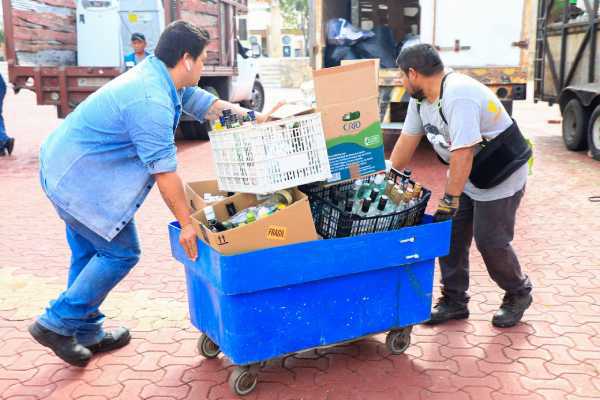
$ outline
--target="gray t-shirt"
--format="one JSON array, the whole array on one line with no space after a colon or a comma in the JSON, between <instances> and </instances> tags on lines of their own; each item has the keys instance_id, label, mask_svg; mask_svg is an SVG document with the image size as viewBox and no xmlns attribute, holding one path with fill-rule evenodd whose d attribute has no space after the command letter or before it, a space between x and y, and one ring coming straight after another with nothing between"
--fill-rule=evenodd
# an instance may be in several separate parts
<instances>
[{"instance_id":1,"label":"gray t-shirt","mask_svg":"<svg viewBox=\"0 0 600 400\"><path fill-rule=\"evenodd\" d=\"M441 158L449 163L451 151L466 147L470 147L482 142L482 138L491 140L505 130L512 124L512 120L495 94L487 87L471 77L457 73L452 73L446 78L441 105L443 113L448 123L444 123L439 111L440 101L432 104L425 100L421 103L420 113L415 99L411 99L402 132L408 135L421 135L425 134ZM524 188L527 180L528 168L526 163L498 186L488 189L478 189L469 181L465 184L464 193L476 201L491 201L509 197ZM476 153L480 151L481 147L477 146Z\"/></svg>"}]
</instances>

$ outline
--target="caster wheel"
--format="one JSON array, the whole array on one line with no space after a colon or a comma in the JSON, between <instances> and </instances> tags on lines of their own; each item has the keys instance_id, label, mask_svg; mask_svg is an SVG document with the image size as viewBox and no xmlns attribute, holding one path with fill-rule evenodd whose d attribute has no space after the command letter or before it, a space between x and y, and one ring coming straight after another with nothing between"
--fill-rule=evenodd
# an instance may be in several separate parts
<instances>
[{"instance_id":1,"label":"caster wheel","mask_svg":"<svg viewBox=\"0 0 600 400\"><path fill-rule=\"evenodd\" d=\"M248 368L237 367L232 373L229 378L229 384L230 388L235 394L240 396L244 396L252 392L256 388L258 381L258 375L250 372Z\"/></svg>"},{"instance_id":2,"label":"caster wheel","mask_svg":"<svg viewBox=\"0 0 600 400\"><path fill-rule=\"evenodd\" d=\"M386 344L388 349L391 353L396 355L403 354L408 348L410 344L411 338L410 334L412 330L412 326L401 329L390 331L387 335L386 340Z\"/></svg>"},{"instance_id":3,"label":"caster wheel","mask_svg":"<svg viewBox=\"0 0 600 400\"><path fill-rule=\"evenodd\" d=\"M210 339L206 334L202 334L198 341L198 353L208 359L212 359L216 358L220 354L220 350L219 346Z\"/></svg>"}]
</instances>

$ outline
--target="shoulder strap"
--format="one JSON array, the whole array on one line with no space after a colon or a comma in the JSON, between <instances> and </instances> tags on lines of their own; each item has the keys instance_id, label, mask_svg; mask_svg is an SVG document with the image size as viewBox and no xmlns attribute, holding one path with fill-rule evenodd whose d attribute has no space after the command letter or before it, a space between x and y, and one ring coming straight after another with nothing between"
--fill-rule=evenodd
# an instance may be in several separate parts
<instances>
[{"instance_id":1,"label":"shoulder strap","mask_svg":"<svg viewBox=\"0 0 600 400\"><path fill-rule=\"evenodd\" d=\"M439 113L443 121L447 126L448 124L447 120L445 117L443 113L441 100L442 101L444 90L444 85L446 80L448 76L452 74L454 72L448 72L443 78L441 82L440 90L439 103Z\"/></svg>"},{"instance_id":2,"label":"shoulder strap","mask_svg":"<svg viewBox=\"0 0 600 400\"><path fill-rule=\"evenodd\" d=\"M439 103L439 113L443 121L447 126L449 124L448 123L443 113L441 102L443 95L444 90L444 86L446 79L449 75L453 73L454 72L448 72L443 78L441 82L440 92ZM420 116L421 103L417 101L417 111Z\"/></svg>"}]
</instances>

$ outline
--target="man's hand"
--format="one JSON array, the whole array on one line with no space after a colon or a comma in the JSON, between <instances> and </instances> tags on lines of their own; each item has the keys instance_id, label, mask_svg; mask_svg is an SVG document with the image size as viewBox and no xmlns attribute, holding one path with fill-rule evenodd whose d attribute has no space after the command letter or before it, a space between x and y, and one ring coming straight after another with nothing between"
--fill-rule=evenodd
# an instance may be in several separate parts
<instances>
[{"instance_id":1,"label":"man's hand","mask_svg":"<svg viewBox=\"0 0 600 400\"><path fill-rule=\"evenodd\" d=\"M187 255L192 261L196 261L198 253L197 246L196 233L191 223L182 228L179 238L179 242L183 248Z\"/></svg>"},{"instance_id":2,"label":"man's hand","mask_svg":"<svg viewBox=\"0 0 600 400\"><path fill-rule=\"evenodd\" d=\"M180 178L176 172L166 172L153 175L157 184L164 201L180 224L182 231L179 240L186 253L191 259L195 261L197 254L197 244L195 236L195 231L191 223L191 213L186 201L182 183Z\"/></svg>"},{"instance_id":3,"label":"man's hand","mask_svg":"<svg viewBox=\"0 0 600 400\"><path fill-rule=\"evenodd\" d=\"M445 194L438 204L438 208L436 212L433 217L434 222L440 222L448 220L453 218L456 214L458 210L459 206L459 196L454 196L447 194Z\"/></svg>"}]
</instances>

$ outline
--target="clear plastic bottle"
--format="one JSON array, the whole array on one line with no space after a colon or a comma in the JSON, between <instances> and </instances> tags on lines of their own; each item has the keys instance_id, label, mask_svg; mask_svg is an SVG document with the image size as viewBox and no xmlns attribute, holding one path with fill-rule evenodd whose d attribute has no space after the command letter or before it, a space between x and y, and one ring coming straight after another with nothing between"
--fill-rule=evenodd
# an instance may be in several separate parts
<instances>
[{"instance_id":1,"label":"clear plastic bottle","mask_svg":"<svg viewBox=\"0 0 600 400\"><path fill-rule=\"evenodd\" d=\"M388 230L391 222L391 217L385 217L395 210L395 205L389 199L386 195L383 195L380 200L377 208L379 217L376 224L375 230L378 232Z\"/></svg>"},{"instance_id":2,"label":"clear plastic bottle","mask_svg":"<svg viewBox=\"0 0 600 400\"><path fill-rule=\"evenodd\" d=\"M367 196L370 186L368 182L364 182L362 179L358 179L360 180L355 181L354 185L358 185L358 189L356 191L356 195L355 202L361 200Z\"/></svg>"},{"instance_id":3,"label":"clear plastic bottle","mask_svg":"<svg viewBox=\"0 0 600 400\"><path fill-rule=\"evenodd\" d=\"M374 216L383 215L388 201L388 197L384 195L379 200L376 207L375 208L370 210L368 216L370 217Z\"/></svg>"},{"instance_id":4,"label":"clear plastic bottle","mask_svg":"<svg viewBox=\"0 0 600 400\"><path fill-rule=\"evenodd\" d=\"M422 191L422 186L417 183L416 182L413 190L413 194L411 199L409 202L409 207L412 207L419 203Z\"/></svg>"},{"instance_id":5,"label":"clear plastic bottle","mask_svg":"<svg viewBox=\"0 0 600 400\"><path fill-rule=\"evenodd\" d=\"M385 195L386 195L389 197L392 192L393 189L395 185L394 181L390 179L386 181Z\"/></svg>"},{"instance_id":6,"label":"clear plastic bottle","mask_svg":"<svg viewBox=\"0 0 600 400\"><path fill-rule=\"evenodd\" d=\"M385 181L385 175L383 174L377 174L369 184L369 194L365 195L365 197L370 196L370 192L375 189L378 189L382 193L385 189L386 184Z\"/></svg>"},{"instance_id":7,"label":"clear plastic bottle","mask_svg":"<svg viewBox=\"0 0 600 400\"><path fill-rule=\"evenodd\" d=\"M360 217L367 217L369 213L371 205L371 201L368 199L363 199L363 200L357 213L354 213ZM366 227L366 221L362 220L353 221L351 232L351 234L356 234L360 232Z\"/></svg>"},{"instance_id":8,"label":"clear plastic bottle","mask_svg":"<svg viewBox=\"0 0 600 400\"><path fill-rule=\"evenodd\" d=\"M217 220L216 215L212 206L208 206L203 209L205 217L207 221L209 230L213 231L214 232L218 232L216 225L218 221Z\"/></svg>"},{"instance_id":9,"label":"clear plastic bottle","mask_svg":"<svg viewBox=\"0 0 600 400\"><path fill-rule=\"evenodd\" d=\"M370 209L372 203L370 199L364 199L362 202L361 207L358 213L359 216L362 217L368 217L368 216Z\"/></svg>"},{"instance_id":10,"label":"clear plastic bottle","mask_svg":"<svg viewBox=\"0 0 600 400\"><path fill-rule=\"evenodd\" d=\"M376 203L379 198L381 193L379 188L375 187L376 188L372 189L369 195L369 198L372 204L376 204Z\"/></svg>"},{"instance_id":11,"label":"clear plastic bottle","mask_svg":"<svg viewBox=\"0 0 600 400\"><path fill-rule=\"evenodd\" d=\"M363 182L363 180L362 179L358 179L354 181L352 185L351 190L356 195L358 194L362 186Z\"/></svg>"}]
</instances>

